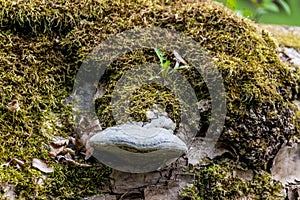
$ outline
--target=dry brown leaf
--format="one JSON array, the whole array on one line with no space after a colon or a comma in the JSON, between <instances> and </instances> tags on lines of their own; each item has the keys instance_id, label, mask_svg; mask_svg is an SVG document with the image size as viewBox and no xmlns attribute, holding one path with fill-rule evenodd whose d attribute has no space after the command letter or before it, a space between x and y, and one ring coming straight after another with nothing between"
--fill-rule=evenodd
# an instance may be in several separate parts
<instances>
[{"instance_id":1,"label":"dry brown leaf","mask_svg":"<svg viewBox=\"0 0 300 200\"><path fill-rule=\"evenodd\" d=\"M91 167L91 165L78 163L74 159L75 154L76 156L76 152L73 148L75 147L78 150L83 152L79 152L85 155L87 160L92 154L92 149L88 148L86 149L82 143L82 139L84 139L84 142L87 143L89 136L89 134L93 133L93 129L94 126L97 130L100 128L98 123L100 122L84 120L84 123L86 123L92 126L92 127L87 127L89 128L84 130L88 130L92 132L85 132L80 140L80 138L78 138L70 137L66 139L60 137L55 139L50 145L50 150L49 155L56 160L61 163L65 163L69 165L72 165L82 167ZM70 146L69 148L69 144L71 144Z\"/></svg>"},{"instance_id":2,"label":"dry brown leaf","mask_svg":"<svg viewBox=\"0 0 300 200\"><path fill-rule=\"evenodd\" d=\"M288 183L292 183L296 181L296 180L300 181L300 144L295 143L290 146L288 145L283 145L277 154L273 162L272 169L271 167L271 172L273 179L281 181L284 185Z\"/></svg>"},{"instance_id":3,"label":"dry brown leaf","mask_svg":"<svg viewBox=\"0 0 300 200\"><path fill-rule=\"evenodd\" d=\"M76 139L73 137L69 137L68 139L70 143L71 141L71 145L72 143L75 147L76 145Z\"/></svg>"},{"instance_id":4,"label":"dry brown leaf","mask_svg":"<svg viewBox=\"0 0 300 200\"><path fill-rule=\"evenodd\" d=\"M69 139L59 138L60 139L56 139L56 140L51 142L51 146L56 147L67 146L69 143Z\"/></svg>"},{"instance_id":5,"label":"dry brown leaf","mask_svg":"<svg viewBox=\"0 0 300 200\"><path fill-rule=\"evenodd\" d=\"M44 184L44 180L45 180L49 177L46 175L41 176L43 177L36 177L34 180L34 182L38 185L43 185Z\"/></svg>"},{"instance_id":6,"label":"dry brown leaf","mask_svg":"<svg viewBox=\"0 0 300 200\"><path fill-rule=\"evenodd\" d=\"M19 105L18 100L15 99L13 100L9 103L8 103L7 107L10 112L16 112L20 110L20 106Z\"/></svg>"},{"instance_id":7,"label":"dry brown leaf","mask_svg":"<svg viewBox=\"0 0 300 200\"><path fill-rule=\"evenodd\" d=\"M71 165L72 165L79 167L86 168L92 167L92 165L81 163L75 161L71 159L66 159L67 162Z\"/></svg>"},{"instance_id":8,"label":"dry brown leaf","mask_svg":"<svg viewBox=\"0 0 300 200\"><path fill-rule=\"evenodd\" d=\"M54 172L54 168L50 167L43 161L39 159L35 158L34 158L32 162L32 167L36 168L41 171L45 173L50 173Z\"/></svg>"},{"instance_id":9,"label":"dry brown leaf","mask_svg":"<svg viewBox=\"0 0 300 200\"><path fill-rule=\"evenodd\" d=\"M88 141L86 144L85 161L86 160L88 160L92 155L94 151L94 148L91 147Z\"/></svg>"},{"instance_id":10,"label":"dry brown leaf","mask_svg":"<svg viewBox=\"0 0 300 200\"><path fill-rule=\"evenodd\" d=\"M14 200L16 198L15 189L16 186L12 184L5 183L1 183L0 186L0 190L2 195L3 195L2 197L7 200ZM2 193L3 192L5 193Z\"/></svg>"},{"instance_id":11,"label":"dry brown leaf","mask_svg":"<svg viewBox=\"0 0 300 200\"><path fill-rule=\"evenodd\" d=\"M14 158L9 162L15 164L20 167L24 167L25 166L25 162L20 160L16 158Z\"/></svg>"},{"instance_id":12,"label":"dry brown leaf","mask_svg":"<svg viewBox=\"0 0 300 200\"><path fill-rule=\"evenodd\" d=\"M102 98L105 93L106 88L105 84L101 83L103 84L100 84L97 86L97 90L94 97L94 100L101 98Z\"/></svg>"},{"instance_id":13,"label":"dry brown leaf","mask_svg":"<svg viewBox=\"0 0 300 200\"><path fill-rule=\"evenodd\" d=\"M64 151L65 147L66 146L60 146L62 147L54 148L51 144L50 146L50 152L49 153L50 157L53 157L54 158L59 154Z\"/></svg>"},{"instance_id":14,"label":"dry brown leaf","mask_svg":"<svg viewBox=\"0 0 300 200\"><path fill-rule=\"evenodd\" d=\"M73 149L69 148L65 148L62 153L64 154L68 153L73 156L75 156L75 151Z\"/></svg>"},{"instance_id":15,"label":"dry brown leaf","mask_svg":"<svg viewBox=\"0 0 300 200\"><path fill-rule=\"evenodd\" d=\"M216 145L216 142L212 139L207 138L203 138L197 137L192 141L191 146L187 153L186 152L186 156L188 159L188 163L192 165L195 165L207 158L213 159L224 154L225 153L230 153L232 154L229 149L224 147L226 146Z\"/></svg>"},{"instance_id":16,"label":"dry brown leaf","mask_svg":"<svg viewBox=\"0 0 300 200\"><path fill-rule=\"evenodd\" d=\"M63 156L61 155L60 155L57 157L59 161L65 162L66 164L75 166L85 168L92 167L92 165L87 164L79 163L72 159L71 155L69 154L67 154Z\"/></svg>"},{"instance_id":17,"label":"dry brown leaf","mask_svg":"<svg viewBox=\"0 0 300 200\"><path fill-rule=\"evenodd\" d=\"M89 142L90 138L98 132L102 130L101 124L100 123L98 119L94 119L94 120L87 116L83 116L79 123L80 137L79 141L76 141L77 146L79 145L77 144L82 144L84 147L83 152L85 148L85 160L87 160L91 157L93 153L93 149L89 144Z\"/></svg>"},{"instance_id":18,"label":"dry brown leaf","mask_svg":"<svg viewBox=\"0 0 300 200\"><path fill-rule=\"evenodd\" d=\"M97 132L102 130L101 124L100 123L98 119L92 119L88 116L83 116L79 122L79 129L87 134L89 134L93 132Z\"/></svg>"}]
</instances>

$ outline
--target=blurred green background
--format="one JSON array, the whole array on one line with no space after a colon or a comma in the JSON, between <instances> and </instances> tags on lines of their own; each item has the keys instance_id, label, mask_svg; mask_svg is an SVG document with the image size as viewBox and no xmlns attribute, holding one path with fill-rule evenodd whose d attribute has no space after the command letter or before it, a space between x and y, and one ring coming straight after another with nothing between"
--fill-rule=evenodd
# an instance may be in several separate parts
<instances>
[{"instance_id":1,"label":"blurred green background","mask_svg":"<svg viewBox=\"0 0 300 200\"><path fill-rule=\"evenodd\" d=\"M296 26L300 26L300 0L216 0L222 3L239 14L254 20L259 23L268 24L276 24Z\"/></svg>"}]
</instances>

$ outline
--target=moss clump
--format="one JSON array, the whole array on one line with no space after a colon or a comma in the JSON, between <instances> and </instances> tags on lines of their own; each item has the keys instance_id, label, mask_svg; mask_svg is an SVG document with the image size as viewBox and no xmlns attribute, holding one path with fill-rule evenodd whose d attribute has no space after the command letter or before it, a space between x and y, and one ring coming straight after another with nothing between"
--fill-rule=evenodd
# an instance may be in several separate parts
<instances>
[{"instance_id":1,"label":"moss clump","mask_svg":"<svg viewBox=\"0 0 300 200\"><path fill-rule=\"evenodd\" d=\"M235 148L241 159L250 166L263 167L274 155L283 140L296 133L294 117L294 112L289 103L295 94L296 81L291 70L281 62L276 54L276 45L268 33L256 29L251 22L235 15L225 8L217 4L209 2L191 4L180 1L163 5L153 1L130 1L86 0L73 2L58 0L47 2L37 1L1 1L0 28L0 95L1 99L0 116L1 131L0 138L0 182L7 182L17 185L17 194L19 198L32 198L32 194L45 199L51 194L44 190L51 191L56 198L70 197L69 193L73 192L74 196L83 196L95 193L94 188L105 183L108 175L107 169L83 169L60 166L47 155L48 151L44 148L54 136L67 136L73 134L73 128L70 122L70 109L63 104L71 91L78 68L89 52L104 40L118 33L137 27L157 26L178 31L190 36L214 57L224 80L227 93L227 110L228 116L222 136L222 140ZM102 80L108 84L106 94L97 106L102 107L108 106L108 99L115 80L127 69L132 69L134 65L150 62L158 63L157 59L148 49L132 56L122 57L111 65L111 69ZM56 172L44 180L44 186L33 183L36 177L42 177L41 173L31 167L32 158L39 158L56 167ZM208 98L203 80L191 71L187 72L186 76L193 86L198 98ZM176 120L176 110L180 109L175 100L169 101L172 97L171 92L165 90L166 98L159 99L159 103L170 107L170 114ZM15 113L10 112L5 106L14 99L18 99L21 110ZM1 166L15 157L27 163L24 168L18 168L14 165ZM104 112L99 112L104 126L109 126L115 122ZM150 87L143 99L151 99L152 91ZM209 112L202 114L202 120L209 122ZM142 102L136 101L136 108L146 108ZM95 186L83 187L89 180ZM79 177L83 172L89 175ZM140 95L137 91L136 98ZM96 179L92 178L97 173ZM63 183L61 177L65 178Z\"/></svg>"},{"instance_id":2,"label":"moss clump","mask_svg":"<svg viewBox=\"0 0 300 200\"><path fill-rule=\"evenodd\" d=\"M298 83L296 77L287 65L281 62L276 52L277 45L268 32L257 29L250 21L241 18L231 13L227 10L213 3L201 3L190 5L183 5L179 10L176 4L162 7L156 5L146 12L134 10L135 14L144 21L134 21L130 17L127 23L128 28L132 25L141 26L154 25L182 32L194 39L215 58L215 62L222 74L227 94L227 119L221 140L234 147L243 161L252 166L260 168L264 168L269 160L273 157L278 150L278 145L296 133L294 110L289 103L297 93L295 89ZM151 63L159 63L153 52L147 50L124 55L118 60L111 64L107 74L102 78L109 84L105 94L98 104L98 113L105 127L115 124L110 109L111 95L118 79L128 70L133 70L136 65ZM192 70L183 73L194 89L199 100L209 98L206 86L202 78ZM210 112L201 114L202 126L210 120ZM137 111L142 112L141 107L145 108L146 103L136 98ZM143 99L152 99L146 95ZM178 17L174 18L176 13Z\"/></svg>"},{"instance_id":3,"label":"moss clump","mask_svg":"<svg viewBox=\"0 0 300 200\"><path fill-rule=\"evenodd\" d=\"M296 49L300 49L300 44L299 39L300 41L300 36L297 36L291 33L286 33L288 34L281 34L281 35L279 34L275 36L279 43L287 47L295 48Z\"/></svg>"},{"instance_id":4,"label":"moss clump","mask_svg":"<svg viewBox=\"0 0 300 200\"><path fill-rule=\"evenodd\" d=\"M92 195L99 194L100 192L108 190L111 181L107 178L102 177L108 177L111 172L111 170L101 165L90 168L83 168L71 166L67 167L68 166L55 165L55 173L51 174L47 179L43 187L44 191L42 195L47 196L47 199L51 198L56 199L58 196L62 199L76 199L81 198Z\"/></svg>"},{"instance_id":5,"label":"moss clump","mask_svg":"<svg viewBox=\"0 0 300 200\"><path fill-rule=\"evenodd\" d=\"M279 25L261 25L259 26L271 32L278 42L280 44L286 47L292 47L290 48L300 49L300 40L299 27L277 26Z\"/></svg>"},{"instance_id":6,"label":"moss clump","mask_svg":"<svg viewBox=\"0 0 300 200\"><path fill-rule=\"evenodd\" d=\"M136 79L132 76L127 74L126 76L131 78L130 79L129 83L125 83L120 92L115 88L118 81L123 75L130 71L131 74L138 74L138 80L147 80L151 78L151 74L147 73L147 70L141 73L136 70L135 67L140 65L152 63L159 63L159 59L155 55L154 50L147 49L143 51L137 51L128 53L119 57L117 61L113 62L108 68L101 81L103 85L107 86L105 95L101 98L96 100L97 113L103 128L111 126L115 124L114 118L111 111L113 107L111 104L112 94L114 91L119 96L120 100L117 101L121 102L126 101L124 93L129 92L132 86L131 81ZM178 100L169 88L154 82L153 84L147 84L135 90L130 97L130 105L128 109L123 108L119 108L118 112L125 112L133 119L137 121L147 121L145 111L150 109L153 104L159 104L165 109L173 120L178 123L180 120L180 108ZM120 103L116 102L113 106L118 107Z\"/></svg>"},{"instance_id":7,"label":"moss clump","mask_svg":"<svg viewBox=\"0 0 300 200\"><path fill-rule=\"evenodd\" d=\"M204 199L238 199L242 198L251 199L275 199L279 200L284 198L281 193L283 189L283 187L281 183L271 179L271 175L264 171L258 172L252 178L250 173L247 181L236 175L239 173L247 173L246 169L244 169L240 166L237 166L234 162L230 161L223 161L219 162L212 163L206 166L203 166L193 170L196 175L196 178L192 186L187 187L180 192L181 196L187 199L199 200Z\"/></svg>"}]
</instances>

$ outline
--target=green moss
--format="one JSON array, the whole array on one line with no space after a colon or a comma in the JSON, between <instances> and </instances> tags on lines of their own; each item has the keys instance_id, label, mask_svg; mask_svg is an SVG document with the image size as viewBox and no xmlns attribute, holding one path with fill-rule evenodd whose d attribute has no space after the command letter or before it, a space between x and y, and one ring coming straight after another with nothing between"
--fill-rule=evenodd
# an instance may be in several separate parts
<instances>
[{"instance_id":1,"label":"green moss","mask_svg":"<svg viewBox=\"0 0 300 200\"><path fill-rule=\"evenodd\" d=\"M288 139L296 133L294 112L289 103L296 94L297 78L286 64L281 63L276 53L276 44L267 32L256 29L251 21L239 17L220 5L206 2L193 4L180 1L163 5L152 1L118 1L99 0L69 1L57 0L46 2L37 1L0 1L0 95L1 99L0 116L0 165L14 158L22 160L27 164L19 170L14 164L0 167L0 182L8 182L17 185L17 195L21 198L30 198L33 194L42 199L47 197L64 198L94 194L96 187L107 183L107 169L92 168L88 169L62 167L49 157L46 147L54 136L71 136L74 131L70 120L71 112L69 107L64 106L65 99L71 93L76 73L88 53L105 39L123 31L138 27L157 26L179 31L193 38L214 58L223 77L227 93L227 110L228 116L222 136L222 140L234 148L243 162L252 167L261 168L274 156L284 138ZM140 64L153 62L160 63L153 51L145 49L122 56L112 64L101 81L107 84L106 95L97 101L98 113L104 128L113 124L109 109L110 95L116 81L122 74ZM177 122L179 106L173 94L164 87L151 86L140 90L132 97L133 106L131 112L134 117L143 121L144 109L148 108L150 101L168 107L168 114ZM35 178L42 177L41 173L31 167L32 158L38 158L46 161L56 169L44 182L43 186L34 183ZM199 99L208 98L207 89L200 75L191 69L182 74L189 80ZM18 99L21 110L15 113L9 112L6 105L14 99ZM209 111L201 115L203 121L209 122L210 116ZM165 95L157 99L153 92L157 88ZM147 99L144 103L138 99ZM90 187L84 187L90 182Z\"/></svg>"},{"instance_id":2,"label":"green moss","mask_svg":"<svg viewBox=\"0 0 300 200\"><path fill-rule=\"evenodd\" d=\"M279 34L275 36L276 38L279 42L281 44L287 47L295 48L296 49L300 49L300 37L295 35L291 33L289 34L283 34L281 35Z\"/></svg>"},{"instance_id":3,"label":"green moss","mask_svg":"<svg viewBox=\"0 0 300 200\"><path fill-rule=\"evenodd\" d=\"M68 166L55 165L55 173L51 174L48 178L44 186L43 185L44 191L44 195L50 198L56 199L58 197L61 199L77 199L93 195L98 194L103 191L105 191L109 188L110 182L108 178L102 178L108 176L112 171L101 165L90 168L84 168Z\"/></svg>"},{"instance_id":4,"label":"green moss","mask_svg":"<svg viewBox=\"0 0 300 200\"><path fill-rule=\"evenodd\" d=\"M261 25L262 28L264 28L272 33L275 38L278 42L280 44L286 47L292 47L290 48L300 49L300 40L299 27L290 27L274 25Z\"/></svg>"},{"instance_id":5,"label":"green moss","mask_svg":"<svg viewBox=\"0 0 300 200\"><path fill-rule=\"evenodd\" d=\"M187 187L183 189L179 194L187 199L199 200L204 199L238 199L242 198L251 199L283 199L284 197L280 194L283 189L284 188L280 182L275 181L271 179L271 175L264 171L258 172L251 178L252 174L248 175L248 179L243 179L236 174L241 173L247 174L248 172L240 166L238 166L232 161L223 162L217 162L195 169L191 172L196 174L196 178L192 186Z\"/></svg>"},{"instance_id":6,"label":"green moss","mask_svg":"<svg viewBox=\"0 0 300 200\"><path fill-rule=\"evenodd\" d=\"M135 72L134 66L137 66L148 63L159 63L159 59L155 55L154 50L147 50L145 51L139 51L133 52L120 56L118 60L112 63L108 68L106 73L105 73L101 82L107 86L106 90L106 94L100 99L96 100L97 111L102 127L104 128L114 125L114 118L111 111L112 107L111 103L112 93L115 92L120 97L120 101L114 104L114 106L118 107L120 103L119 102L126 101L125 97L121 93L125 94L131 90L132 85L127 86L123 86L124 90L120 91L116 91L115 87L119 79L131 69L131 74ZM153 104L158 104L164 107L171 118L176 122L180 122L180 108L178 100L169 88L158 84L153 84L149 85L145 85L133 92L133 94L130 98L130 102L131 106L127 109L124 108L124 112L131 116L134 120L139 121L146 121L147 119L145 113L146 110L150 109ZM151 78L151 74L146 71L142 73L136 72L136 74L139 74L138 79L141 80L147 80ZM135 80L134 77L130 77L131 80ZM122 121L125 123L126 118ZM123 113L123 110L120 112Z\"/></svg>"}]
</instances>

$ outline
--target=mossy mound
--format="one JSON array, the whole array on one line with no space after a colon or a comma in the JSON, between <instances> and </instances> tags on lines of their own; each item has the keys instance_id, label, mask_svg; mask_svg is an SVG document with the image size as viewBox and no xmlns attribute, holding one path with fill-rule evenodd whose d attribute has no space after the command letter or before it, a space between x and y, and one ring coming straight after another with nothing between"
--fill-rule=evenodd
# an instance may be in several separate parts
<instances>
[{"instance_id":1,"label":"mossy mound","mask_svg":"<svg viewBox=\"0 0 300 200\"><path fill-rule=\"evenodd\" d=\"M187 199L199 200L204 199L265 199L279 200L285 197L281 194L283 187L281 183L277 181L272 180L271 176L266 172L257 172L253 174L252 172L244 168L229 160L223 160L198 168L192 172L196 174L196 178L194 182L193 186L188 187L181 191L180 194Z\"/></svg>"},{"instance_id":2,"label":"mossy mound","mask_svg":"<svg viewBox=\"0 0 300 200\"><path fill-rule=\"evenodd\" d=\"M227 119L222 136L222 140L235 148L241 159L250 166L262 167L274 156L283 140L289 138L296 133L294 112L290 102L296 94L297 75L281 62L276 54L276 45L270 36L264 31L259 32L250 21L241 18L215 3L185 3L180 1L163 5L149 1L128 1L88 0L71 2L58 0L50 1L1 1L0 28L0 74L1 115L0 162L3 164L15 158L25 161L25 167L19 169L15 165L0 165L0 182L8 182L16 185L16 191L20 198L45 197L76 198L97 193L94 188L107 182L107 168L97 167L86 169L64 167L49 158L47 149L45 147L54 136L65 136L73 134L73 127L69 120L71 114L69 107L64 106L65 99L71 92L76 73L85 57L100 43L111 36L133 28L155 26L179 31L193 38L216 60L215 62L223 76L225 86L227 93ZM146 50L132 56L120 57L111 67L102 81L109 83L106 94L98 105L100 110L105 110L114 81L127 69L131 69L131 63L140 64L158 61L154 54ZM30 164L33 158L43 159L56 168L56 172L50 175L43 185L39 185L33 181L42 176L41 172L32 168ZM192 73L186 73L192 83L199 98L207 97L205 85L198 76L194 77ZM110 111L98 112L104 128L113 124L112 118L108 115ZM10 112L5 106L14 99L18 99L21 109L17 112ZM174 110L179 109L175 100L170 109L173 119L177 119ZM204 120L209 121L209 112L201 114ZM168 99L161 99L159 103L167 105ZM145 92L144 100L154 94ZM172 98L170 91L165 91L168 98ZM92 187L83 187L89 183ZM145 104L137 103L138 107Z\"/></svg>"},{"instance_id":3,"label":"mossy mound","mask_svg":"<svg viewBox=\"0 0 300 200\"><path fill-rule=\"evenodd\" d=\"M271 32L278 42L285 47L295 48L296 49L300 49L300 34L299 32L300 28L298 27L292 27L281 25L258 25L262 28L267 30Z\"/></svg>"}]
</instances>

